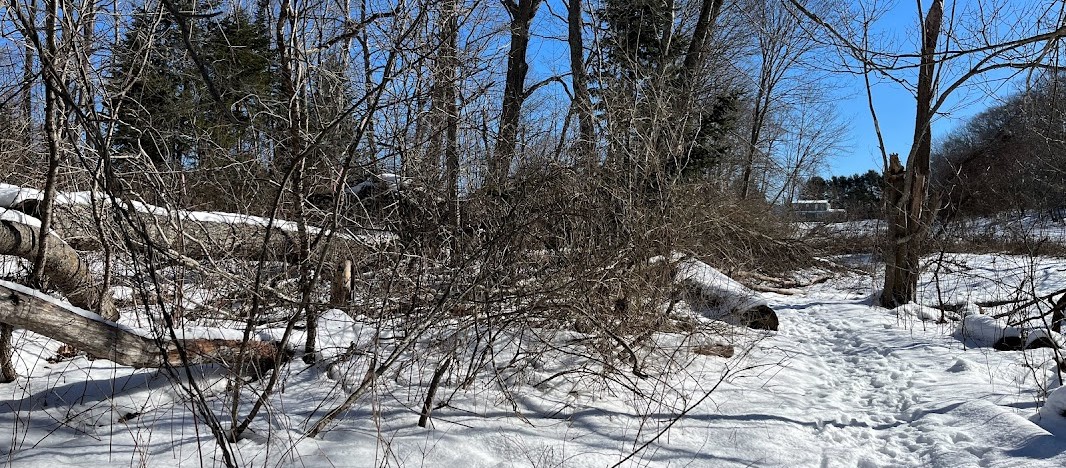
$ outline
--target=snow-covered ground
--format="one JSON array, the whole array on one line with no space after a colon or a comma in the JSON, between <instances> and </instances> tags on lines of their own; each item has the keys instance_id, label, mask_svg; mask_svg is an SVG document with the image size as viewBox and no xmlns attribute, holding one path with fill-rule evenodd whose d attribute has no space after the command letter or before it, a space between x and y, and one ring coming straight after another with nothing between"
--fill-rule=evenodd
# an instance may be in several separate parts
<instances>
[{"instance_id":1,"label":"snow-covered ground","mask_svg":"<svg viewBox=\"0 0 1066 468\"><path fill-rule=\"evenodd\" d=\"M1030 243L1047 242L1062 243L1066 242L1066 220L1060 210L1054 213L1030 214L1024 215L1016 213L1003 214L993 217L962 218L954 220L948 225L938 225L932 230L941 238L956 241L979 242L1026 242ZM884 220L877 219L837 222L795 222L798 232L806 236L819 235L827 235L842 239L866 237L886 232L887 226Z\"/></svg>"},{"instance_id":2,"label":"snow-covered ground","mask_svg":"<svg viewBox=\"0 0 1066 468\"><path fill-rule=\"evenodd\" d=\"M387 374L384 381L316 439L302 437L302 431L341 399L366 371L366 362L310 368L295 360L285 372L284 386L254 425L252 434L232 445L243 466L603 467L612 465L665 467L789 466L866 467L1066 466L1066 392L1056 391L1044 411L1040 407L1057 384L1051 349L1002 352L960 341L955 325L936 323L870 305L876 278L850 273L788 295L765 295L781 319L779 332L743 332L730 336L738 351L731 359L695 353L701 338L667 333L652 335L657 350L638 349L649 377L599 373L570 348L582 338L574 331L553 337L559 348L546 350L524 366L508 366L525 358L502 345L493 359L501 386L486 380L463 387L461 370L452 368L443 380L437 401L450 397L448 404L435 410L428 429L415 425L436 359L425 355L426 364ZM125 368L81 356L49 364L60 344L26 332L16 338L21 373L31 376L0 387L0 459L13 466L221 466L218 447L183 393L158 371ZM1066 260L1000 256L957 256L923 280L922 295L925 304L1007 299L1019 288L1040 294L1066 288ZM373 322L332 312L324 317L322 342L332 357L375 336ZM211 368L199 369L211 395L225 395L226 382ZM220 399L215 414L228 414Z\"/></svg>"}]
</instances>

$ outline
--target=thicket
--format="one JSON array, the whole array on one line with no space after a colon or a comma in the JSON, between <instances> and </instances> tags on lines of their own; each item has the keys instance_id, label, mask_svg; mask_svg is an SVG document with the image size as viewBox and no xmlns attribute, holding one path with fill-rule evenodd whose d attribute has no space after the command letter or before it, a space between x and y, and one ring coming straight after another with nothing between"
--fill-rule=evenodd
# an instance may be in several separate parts
<instances>
[{"instance_id":1,"label":"thicket","mask_svg":"<svg viewBox=\"0 0 1066 468\"><path fill-rule=\"evenodd\" d=\"M456 391L484 378L507 390L541 356L559 351L559 336L581 333L564 348L583 363L561 371L555 378L618 382L650 401L660 396L638 382L685 364L685 356L648 359L657 332L727 339L732 331L696 318L675 278L679 259L697 257L728 271L782 273L812 261L806 247L789 242L791 226L773 214L769 198L793 189L823 153L803 153L810 143L788 138L801 132L798 105L754 112L748 73L766 65L748 53L743 39L754 23L800 21L776 2L766 2L765 16L747 17L719 1L686 2L604 1L591 10L571 1L565 33L572 57L569 75L531 68L527 51L537 25L550 23L543 1L523 0L497 4L444 2L332 4L149 1L112 16L58 0L12 7L5 18L8 52L0 135L4 183L33 189L5 207L36 217L60 239L33 245L39 251L77 246L99 288L129 288L117 305L126 320L150 327L162 350L188 326L224 327L243 331L238 360L226 363L231 381L222 394L205 390L183 369L167 368L219 443L225 463L237 463L227 446L247 433L274 404L293 368L281 358L265 368L245 354L256 337L271 333L279 347L338 380L340 399L322 403L323 413L301 430L315 436L374 389L393 389L379 377L402 368L419 375L447 374L444 385ZM341 353L319 347L319 318L334 308L378 332ZM23 255L29 259L5 277L48 290L46 256ZM514 353L508 362L496 361L501 350Z\"/></svg>"}]
</instances>

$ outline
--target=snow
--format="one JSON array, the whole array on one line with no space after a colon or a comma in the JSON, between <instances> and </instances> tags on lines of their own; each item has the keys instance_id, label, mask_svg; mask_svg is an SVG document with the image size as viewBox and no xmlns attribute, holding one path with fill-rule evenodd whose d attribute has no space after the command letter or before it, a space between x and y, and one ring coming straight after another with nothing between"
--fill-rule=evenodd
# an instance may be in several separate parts
<instances>
[{"instance_id":1,"label":"snow","mask_svg":"<svg viewBox=\"0 0 1066 468\"><path fill-rule=\"evenodd\" d=\"M914 317L924 321L935 321L939 320L943 314L939 309L912 302L898 307L896 310L897 315Z\"/></svg>"},{"instance_id":2,"label":"snow","mask_svg":"<svg viewBox=\"0 0 1066 468\"><path fill-rule=\"evenodd\" d=\"M185 221L208 223L245 224L264 227L269 226L286 231L295 232L300 228L297 222L224 212L187 211L152 205L137 201L119 200L124 209L164 217L176 217ZM34 218L21 214L14 210L4 209L27 200L40 200L44 194L39 190L26 188L0 183L0 219L8 219L39 226L39 222ZM346 233L337 233L336 236L346 239L357 240L371 244L386 243L395 240L396 236L388 232L368 232L358 234ZM89 192L61 192L56 195L55 203L89 205L93 203L93 194ZM392 184L398 183L398 176L385 173L381 176L393 176L385 180ZM318 234L323 230L313 226L308 226L308 232L312 235Z\"/></svg>"},{"instance_id":3,"label":"snow","mask_svg":"<svg viewBox=\"0 0 1066 468\"><path fill-rule=\"evenodd\" d=\"M1020 297L1032 297L1033 293L1043 295L1062 289L1066 282L1066 264L1060 259L1020 255L1003 255L947 254L942 258L932 256L923 262L927 287L921 288L919 302L928 305L974 303L1016 299Z\"/></svg>"},{"instance_id":4,"label":"snow","mask_svg":"<svg viewBox=\"0 0 1066 468\"><path fill-rule=\"evenodd\" d=\"M396 174L390 173L382 173L377 176L384 182L389 185L390 189L394 190L401 187L406 183L405 178Z\"/></svg>"},{"instance_id":5,"label":"snow","mask_svg":"<svg viewBox=\"0 0 1066 468\"><path fill-rule=\"evenodd\" d=\"M1005 320L998 320L986 315L969 315L962 320L959 329L959 333L968 340L971 346L986 347L990 347L1004 337L1020 337L1022 333L1018 327L1013 327L1007 326Z\"/></svg>"},{"instance_id":6,"label":"snow","mask_svg":"<svg viewBox=\"0 0 1066 468\"><path fill-rule=\"evenodd\" d=\"M1055 423L1066 423L1066 387L1059 387L1049 394L1045 403L1039 412L1039 417Z\"/></svg>"},{"instance_id":7,"label":"snow","mask_svg":"<svg viewBox=\"0 0 1066 468\"><path fill-rule=\"evenodd\" d=\"M303 429L343 399L377 361L370 351L389 350L403 335L399 324L332 309L320 314L318 343L328 364L308 367L298 359L282 370L283 389L274 395L246 438L232 445L242 466L602 467L606 466L691 467L785 466L808 467L877 467L1066 466L1066 391L1058 384L1052 349L998 352L989 344L1013 329L972 303L986 297L1004 297L1019 280L1011 266L1022 259L995 256L965 256L963 267L937 273L943 284L938 295L933 274L923 277L921 297L948 297L964 304L961 336L955 323L935 324L940 312L924 299L892 311L869 305L874 279L849 273L791 295L765 294L757 297L777 311L783 331L772 333L738 331L730 339L739 352L728 359L691 352L705 337L663 332L647 338L658 346L636 349L650 377L641 380L624 372L608 377L579 353L583 334L563 330L544 343L543 354L514 350L515 343L530 343L527 336L501 337L486 370L492 375L463 386L466 368L448 370L437 398L452 397L434 412L428 429L415 426L430 376L443 357L418 348L403 355L413 365L382 375L372 391L316 439L302 436ZM54 364L46 362L60 344L31 333L16 332L19 371L30 376L0 387L0 452L14 466L222 466L220 453L186 394L160 371L135 370L80 356ZM226 381L216 367L196 367L215 414L228 415ZM1036 258L1028 263L1036 279L1025 284L1033 290L1047 290L1066 274L1064 260ZM711 287L733 290L732 279L690 261L678 271ZM551 378L561 371L581 371L567 378ZM292 343L303 343L304 335L297 329Z\"/></svg>"},{"instance_id":8,"label":"snow","mask_svg":"<svg viewBox=\"0 0 1066 468\"><path fill-rule=\"evenodd\" d=\"M1026 347L1042 342L1051 344L1052 343L1058 348L1066 348L1066 340L1064 340L1061 334L1047 329L1037 328L1028 332L1026 336Z\"/></svg>"},{"instance_id":9,"label":"snow","mask_svg":"<svg viewBox=\"0 0 1066 468\"><path fill-rule=\"evenodd\" d=\"M711 319L717 316L722 312L744 311L768 304L762 296L710 266L696 259L685 259L678 264L676 275L678 281L694 286L703 301L717 310L701 310L705 314L710 314Z\"/></svg>"},{"instance_id":10,"label":"snow","mask_svg":"<svg viewBox=\"0 0 1066 468\"><path fill-rule=\"evenodd\" d=\"M25 214L21 212L0 207L0 220L13 222L35 227L40 227L42 223L38 219Z\"/></svg>"},{"instance_id":11,"label":"snow","mask_svg":"<svg viewBox=\"0 0 1066 468\"><path fill-rule=\"evenodd\" d=\"M0 183L0 206L5 207L9 207L28 199L38 199L43 198L43 192L37 189L25 188L4 183Z\"/></svg>"}]
</instances>

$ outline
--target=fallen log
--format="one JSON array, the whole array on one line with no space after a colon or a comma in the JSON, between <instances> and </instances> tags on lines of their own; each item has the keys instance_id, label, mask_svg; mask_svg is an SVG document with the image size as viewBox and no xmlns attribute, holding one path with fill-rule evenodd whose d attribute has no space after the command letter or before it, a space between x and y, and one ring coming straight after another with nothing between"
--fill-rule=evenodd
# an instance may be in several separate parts
<instances>
[{"instance_id":1,"label":"fallen log","mask_svg":"<svg viewBox=\"0 0 1066 468\"><path fill-rule=\"evenodd\" d=\"M81 308L96 311L101 315L112 320L117 319L119 315L110 293L94 280L88 265L64 240L53 234L49 234L45 273L52 286L61 292L74 305ZM36 259L41 239L39 221L23 214L0 208L0 255L16 256L32 262Z\"/></svg>"},{"instance_id":2,"label":"fallen log","mask_svg":"<svg viewBox=\"0 0 1066 468\"><path fill-rule=\"evenodd\" d=\"M701 314L711 318L737 322L750 328L772 330L778 330L779 321L775 311L770 307L765 299L758 293L730 278L716 269L698 260L689 258L678 262L674 279L686 290L686 301Z\"/></svg>"},{"instance_id":3,"label":"fallen log","mask_svg":"<svg viewBox=\"0 0 1066 468\"><path fill-rule=\"evenodd\" d=\"M238 340L209 339L157 340L144 331L113 322L83 309L61 303L41 292L10 282L0 281L0 322L31 331L71 345L95 357L110 360L119 364L137 368L152 368L212 363L237 363L243 348L247 361L259 369L270 369L277 361L287 359L288 355L274 342L252 341L244 345Z\"/></svg>"},{"instance_id":4,"label":"fallen log","mask_svg":"<svg viewBox=\"0 0 1066 468\"><path fill-rule=\"evenodd\" d=\"M100 235L94 219L101 217L110 221L122 220L115 225L130 228L132 247L137 250L172 254L197 260L222 260L228 258L256 260L265 252L273 259L294 263L305 261L297 222L230 213L190 211L150 205L136 201L99 199L94 203L103 207L97 215L93 213L93 195L88 192L59 193L53 206L53 228L59 235L86 250L94 250L100 246ZM312 257L321 252L329 265L351 258L358 258L370 247L381 246L392 242L395 236L387 232L364 231L359 233L337 232L332 234L314 226L307 226L308 242L324 242L311 250ZM35 216L40 210L40 195L39 190L0 184L0 206ZM112 232L114 242L123 237Z\"/></svg>"}]
</instances>

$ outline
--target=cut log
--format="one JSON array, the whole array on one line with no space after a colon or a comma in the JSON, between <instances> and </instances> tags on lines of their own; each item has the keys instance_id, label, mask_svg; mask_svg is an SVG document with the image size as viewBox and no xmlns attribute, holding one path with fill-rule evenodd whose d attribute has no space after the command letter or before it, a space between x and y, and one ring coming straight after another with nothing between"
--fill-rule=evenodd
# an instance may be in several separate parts
<instances>
[{"instance_id":1,"label":"cut log","mask_svg":"<svg viewBox=\"0 0 1066 468\"><path fill-rule=\"evenodd\" d=\"M332 280L330 302L330 306L342 308L348 306L352 296L353 261L349 260L344 260L338 264Z\"/></svg>"},{"instance_id":2,"label":"cut log","mask_svg":"<svg viewBox=\"0 0 1066 468\"><path fill-rule=\"evenodd\" d=\"M242 346L239 340L203 339L189 339L176 342L167 340L162 344L142 330L134 329L105 319L91 312L61 303L42 293L10 282L0 281L0 322L31 331L77 347L95 357L110 360L119 364L137 368L152 368L211 363L234 363L238 361ZM275 363L289 356L273 342L253 341L244 346L247 361L261 369L272 368ZM182 349L188 360L182 359Z\"/></svg>"},{"instance_id":3,"label":"cut log","mask_svg":"<svg viewBox=\"0 0 1066 468\"><path fill-rule=\"evenodd\" d=\"M687 302L698 312L710 318L739 323L750 328L772 330L778 330L779 322L776 313L759 293L748 288L705 263L695 259L684 259L677 266L675 280L685 289Z\"/></svg>"},{"instance_id":4,"label":"cut log","mask_svg":"<svg viewBox=\"0 0 1066 468\"><path fill-rule=\"evenodd\" d=\"M101 285L94 281L88 265L65 241L54 234L49 234L45 273L52 286L61 292L74 306L94 311L111 320L117 319L119 315L110 295ZM39 221L23 214L0 208L0 255L16 256L33 262L37 256L40 239Z\"/></svg>"}]
</instances>

